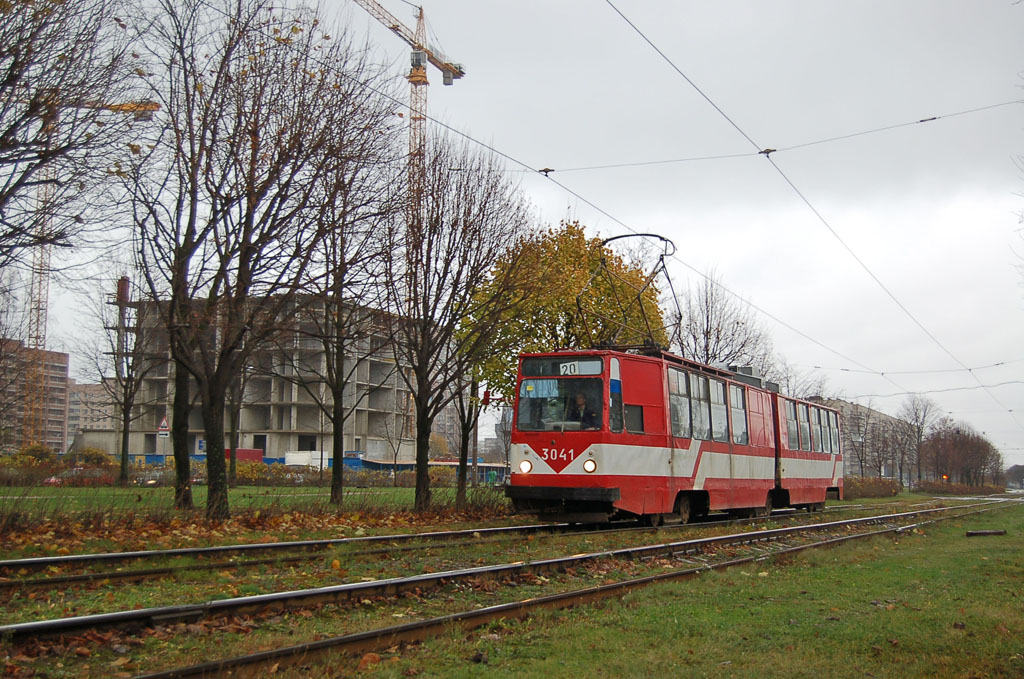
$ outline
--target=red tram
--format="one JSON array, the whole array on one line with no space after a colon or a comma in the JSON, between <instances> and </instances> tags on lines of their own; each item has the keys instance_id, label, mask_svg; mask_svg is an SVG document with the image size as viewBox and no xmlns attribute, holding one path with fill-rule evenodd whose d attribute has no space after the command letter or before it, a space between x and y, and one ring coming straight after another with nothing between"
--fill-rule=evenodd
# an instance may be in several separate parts
<instances>
[{"instance_id":1,"label":"red tram","mask_svg":"<svg viewBox=\"0 0 1024 679\"><path fill-rule=\"evenodd\" d=\"M576 522L603 522L618 518L639 518L653 525L683 521L718 509L749 516L788 506L820 511L827 497L841 498L843 470L838 413L821 405L780 395L776 386L741 371L726 371L690 361L666 352L645 355L613 350L595 350L521 354L511 442L511 480L505 491L518 512L538 514L541 519Z\"/></svg>"}]
</instances>

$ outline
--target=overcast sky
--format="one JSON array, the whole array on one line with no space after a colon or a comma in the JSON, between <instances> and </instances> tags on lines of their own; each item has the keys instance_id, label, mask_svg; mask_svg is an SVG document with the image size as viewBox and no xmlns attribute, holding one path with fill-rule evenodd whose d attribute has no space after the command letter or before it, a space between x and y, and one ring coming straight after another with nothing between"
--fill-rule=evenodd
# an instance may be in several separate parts
<instances>
[{"instance_id":1,"label":"overcast sky","mask_svg":"<svg viewBox=\"0 0 1024 679\"><path fill-rule=\"evenodd\" d=\"M431 0L424 6L432 41L468 73L452 87L443 87L438 71L431 71L428 114L534 169L555 168L549 177L521 172L522 187L546 222L576 217L601 236L651 230L674 240L679 256L670 266L677 290L698 282L696 271L718 270L726 286L754 304L779 353L803 371L819 366L835 394L895 414L907 391L925 393L952 417L969 422L1001 449L1008 464L1024 464L1024 289L1015 252L1024 254L1018 214L1024 209L1024 171L1014 163L1024 152L1024 103L953 115L1024 99L1024 5L1007 1L711 2L600 0ZM325 5L343 16L404 74L409 48L349 0L333 0ZM790 150L793 146L936 117L935 121ZM388 10L414 27L414 8L401 0L380 0ZM576 168L721 156L739 157L586 170ZM758 149L780 149L770 157L820 215L816 215Z\"/></svg>"},{"instance_id":2,"label":"overcast sky","mask_svg":"<svg viewBox=\"0 0 1024 679\"><path fill-rule=\"evenodd\" d=\"M1019 215L1024 208L1024 169L1017 165L1024 142L1024 4L1008 0L753 1L605 0L428 0L425 9L432 42L468 73L451 88L431 69L428 115L515 159L508 165L544 221L554 224L568 215L604 237L636 231L660 233L674 241L679 251L670 268L677 291L698 283L697 271L716 269L727 287L753 303L778 352L801 371L820 369L834 395L895 414L909 390L929 396L946 415L968 422L1001 449L1007 464L1024 464L1024 280L1018 269L1024 249ZM408 71L409 47L350 0L323 0L324 10L366 37L399 77ZM381 4L413 28L414 8L403 0L380 0ZM893 126L888 130L797 148L791 147ZM554 168L548 178L525 169ZM778 149L768 159L756 151Z\"/></svg>"}]
</instances>

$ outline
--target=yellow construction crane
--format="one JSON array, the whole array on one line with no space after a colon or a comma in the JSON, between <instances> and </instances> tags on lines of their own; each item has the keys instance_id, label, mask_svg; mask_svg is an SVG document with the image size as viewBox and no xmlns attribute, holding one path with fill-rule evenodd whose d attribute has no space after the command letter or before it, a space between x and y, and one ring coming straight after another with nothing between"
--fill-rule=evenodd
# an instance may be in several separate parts
<instances>
[{"instance_id":1,"label":"yellow construction crane","mask_svg":"<svg viewBox=\"0 0 1024 679\"><path fill-rule=\"evenodd\" d=\"M461 79L465 74L464 66L448 60L427 44L423 7L417 7L416 31L411 30L375 0L353 0L373 17L412 47L411 69L407 79L410 83L410 147L409 170L412 205L419 207L425 176L424 156L425 146L425 124L427 105L427 86L429 85L426 66L428 62L441 71L444 85L452 85L455 79Z\"/></svg>"},{"instance_id":2,"label":"yellow construction crane","mask_svg":"<svg viewBox=\"0 0 1024 679\"><path fill-rule=\"evenodd\" d=\"M25 384L22 446L45 443L47 381L46 376L46 340L50 268L49 219L47 212L51 207L54 177L51 170L46 173L48 181L43 182L38 201L43 216L38 231L38 245L34 248L28 304L27 335L24 380ZM47 144L56 132L60 110L64 108L94 109L134 115L137 120L148 120L161 106L153 101L137 101L118 103L107 103L95 101L62 102L55 93L45 102L42 117L42 128Z\"/></svg>"}]
</instances>

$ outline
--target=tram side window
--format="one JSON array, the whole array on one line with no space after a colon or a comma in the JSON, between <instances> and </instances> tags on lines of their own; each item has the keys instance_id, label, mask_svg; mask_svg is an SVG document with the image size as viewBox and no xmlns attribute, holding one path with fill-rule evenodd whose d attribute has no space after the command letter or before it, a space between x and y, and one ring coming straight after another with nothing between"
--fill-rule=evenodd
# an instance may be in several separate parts
<instances>
[{"instance_id":1,"label":"tram side window","mask_svg":"<svg viewBox=\"0 0 1024 679\"><path fill-rule=\"evenodd\" d=\"M725 383L718 380L711 379L709 383L710 385L712 434L715 441L729 442L729 432L727 408L725 397Z\"/></svg>"},{"instance_id":2,"label":"tram side window","mask_svg":"<svg viewBox=\"0 0 1024 679\"><path fill-rule=\"evenodd\" d=\"M625 426L627 432L634 433L644 433L643 406L637 405L627 405L624 406Z\"/></svg>"},{"instance_id":3,"label":"tram side window","mask_svg":"<svg viewBox=\"0 0 1024 679\"><path fill-rule=\"evenodd\" d=\"M730 406L732 418L733 436L733 443L738 444L745 445L749 443L747 420L745 391L743 387L736 385L729 385Z\"/></svg>"},{"instance_id":4,"label":"tram side window","mask_svg":"<svg viewBox=\"0 0 1024 679\"><path fill-rule=\"evenodd\" d=\"M811 451L810 438L810 428L808 406L805 404L799 404L797 409L800 434L801 451Z\"/></svg>"},{"instance_id":5,"label":"tram side window","mask_svg":"<svg viewBox=\"0 0 1024 679\"><path fill-rule=\"evenodd\" d=\"M811 411L811 421L813 430L812 449L816 452L823 452L822 435L822 431L821 412L819 408L813 408Z\"/></svg>"},{"instance_id":6,"label":"tram side window","mask_svg":"<svg viewBox=\"0 0 1024 679\"><path fill-rule=\"evenodd\" d=\"M619 433L623 431L623 413L622 390L620 372L619 359L612 357L610 361L609 398L610 409L609 414L609 425L612 432Z\"/></svg>"},{"instance_id":7,"label":"tram side window","mask_svg":"<svg viewBox=\"0 0 1024 679\"><path fill-rule=\"evenodd\" d=\"M690 374L690 394L692 425L692 436L697 439L709 441L711 432L710 407L710 398L707 377Z\"/></svg>"},{"instance_id":8,"label":"tram side window","mask_svg":"<svg viewBox=\"0 0 1024 679\"><path fill-rule=\"evenodd\" d=\"M690 412L690 404L687 394L687 375L683 371L670 367L668 374L671 428L673 436L688 439L691 435Z\"/></svg>"},{"instance_id":9,"label":"tram side window","mask_svg":"<svg viewBox=\"0 0 1024 679\"><path fill-rule=\"evenodd\" d=\"M822 442L823 452L830 453L832 452L831 422L830 421L828 411L821 410L819 414L820 415L822 436Z\"/></svg>"},{"instance_id":10,"label":"tram side window","mask_svg":"<svg viewBox=\"0 0 1024 679\"><path fill-rule=\"evenodd\" d=\"M832 449L833 453L837 455L841 453L839 431L839 427L838 418L836 413L829 413L830 421L832 426L831 427Z\"/></svg>"},{"instance_id":11,"label":"tram side window","mask_svg":"<svg viewBox=\"0 0 1024 679\"><path fill-rule=\"evenodd\" d=\"M799 450L799 441L797 419L796 404L788 400L784 402L786 414L788 441L788 448L791 450Z\"/></svg>"}]
</instances>

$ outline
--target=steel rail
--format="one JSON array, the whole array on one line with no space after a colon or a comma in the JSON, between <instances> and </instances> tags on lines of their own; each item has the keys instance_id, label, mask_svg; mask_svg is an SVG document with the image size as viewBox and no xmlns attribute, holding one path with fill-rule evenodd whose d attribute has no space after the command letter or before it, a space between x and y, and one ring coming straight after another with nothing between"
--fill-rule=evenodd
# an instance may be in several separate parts
<instances>
[{"instance_id":1,"label":"steel rail","mask_svg":"<svg viewBox=\"0 0 1024 679\"><path fill-rule=\"evenodd\" d=\"M214 570L306 561L319 558L319 554L310 554L307 548L306 554L295 556L281 556L250 560L205 562L130 570L104 571L62 575L43 578L24 578L0 579L0 590L23 589L42 589L108 581L135 581L193 571ZM576 531L567 530L557 523L551 531L551 536L558 534L565 536L584 535L600 531L604 535L620 532L656 532L660 529L653 527L593 528ZM399 546L345 553L346 558L432 549L434 544ZM484 538L446 543L446 547L471 545L507 539L507 535L501 535L495 538ZM710 526L727 525L752 521L751 519L733 519L720 521L711 521L691 525ZM154 550L154 555L165 554L170 550ZM673 525L659 528L664 530L681 527ZM179 553L170 556L183 556Z\"/></svg>"},{"instance_id":2,"label":"steel rail","mask_svg":"<svg viewBox=\"0 0 1024 679\"><path fill-rule=\"evenodd\" d=\"M62 575L43 578L24 578L0 579L0 590L53 588L107 581L136 581L193 571L214 570L307 561L318 557L305 554L301 556L283 556L237 561L205 562L130 570L104 571ZM553 524L470 530L478 539L449 543L445 546L470 545L506 539L508 535L522 534L528 530L562 536L573 536L599 532L605 535L620 532L655 532L691 526L709 527L763 522L767 520L800 516L800 511L783 509L767 517L701 521L690 524L674 524L657 527L620 527L616 524L606 527L591 527L573 531L568 524ZM84 565L136 558L124 555L145 554L147 559L164 556L169 558L207 554L210 548L183 548L192 551L174 550L151 550L147 552L123 552L46 557L0 562L0 568L21 568L30 562L35 569L56 566L43 560L72 558L72 565ZM430 535L433 541L442 536L458 537L467 531L421 533L336 539L339 545L358 540L367 541L409 541L422 535ZM431 549L433 544L425 544L349 552L345 556L362 556ZM273 550L280 544L286 550L300 544L300 549L314 543L319 544L324 541L302 541L285 543L257 543L243 546ZM856 505L830 509L825 512L840 512L864 506ZM320 548L305 548L303 552L317 552L333 545L328 544ZM495 538L484 538L483 533L501 531ZM239 546L228 545L229 553Z\"/></svg>"},{"instance_id":3,"label":"steel rail","mask_svg":"<svg viewBox=\"0 0 1024 679\"><path fill-rule=\"evenodd\" d=\"M569 524L537 524L532 525L468 529L453 531L437 531L417 533L318 539L314 540L240 544L203 547L66 555L0 560L0 569L19 570L23 568L33 570L79 564L107 563L152 558L162 558L188 556L200 556L285 550L317 550L332 546L351 544L364 544L380 542L399 542L419 539L430 540L440 540L463 536L525 533L564 530Z\"/></svg>"},{"instance_id":4,"label":"steel rail","mask_svg":"<svg viewBox=\"0 0 1024 679\"><path fill-rule=\"evenodd\" d=\"M717 546L764 542L799 533L885 522L978 506L968 505L955 508L938 508L830 522L741 533L573 555L533 561L525 561L436 572L364 582L356 582L324 587L214 600L202 603L147 608L11 624L0 626L0 638L15 644L25 639L70 634L90 629L132 629L180 623L193 623L201 619L231 614L248 614L377 596L396 595L406 591L429 589L451 581L483 576L495 577L516 575L522 572L546 572L560 570L589 561L614 558L648 558L663 554L693 553Z\"/></svg>"},{"instance_id":5,"label":"steel rail","mask_svg":"<svg viewBox=\"0 0 1024 679\"><path fill-rule=\"evenodd\" d=\"M693 578L707 572L775 559L813 549L834 546L850 541L903 532L923 525L993 510L1003 503L986 503L982 505L961 506L954 509L974 508L975 510L905 526L895 526L868 532L830 538L813 543L788 547L765 554L754 555L612 583L451 614L414 622L356 633L178 668L137 675L132 679L191 679L219 676L248 677L273 662L277 670L301 663L306 664L328 654L343 652L351 655L390 648L401 643L417 643L457 628L464 630L475 629L498 619L521 619L538 609L563 609L615 597L655 584Z\"/></svg>"}]
</instances>

